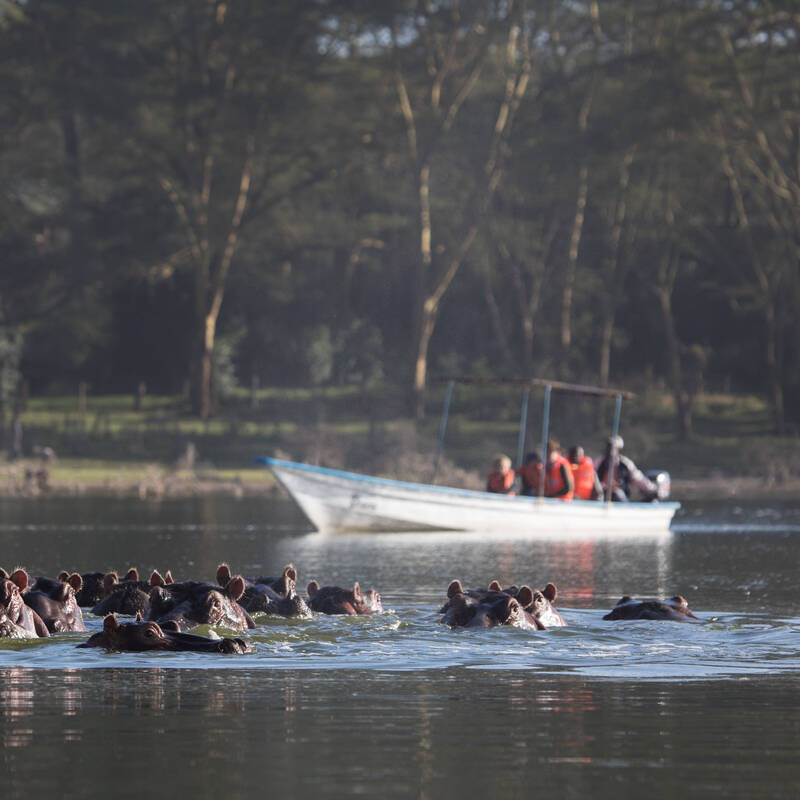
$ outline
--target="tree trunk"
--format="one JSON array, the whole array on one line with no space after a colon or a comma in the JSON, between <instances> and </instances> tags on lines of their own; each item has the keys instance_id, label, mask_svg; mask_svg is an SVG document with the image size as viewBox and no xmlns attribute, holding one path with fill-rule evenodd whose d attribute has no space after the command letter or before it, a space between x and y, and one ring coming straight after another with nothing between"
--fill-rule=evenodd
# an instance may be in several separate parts
<instances>
[{"instance_id":1,"label":"tree trunk","mask_svg":"<svg viewBox=\"0 0 800 800\"><path fill-rule=\"evenodd\" d=\"M588 169L587 165L582 165L579 172L579 177L575 211L569 245L567 263L565 273L565 281L562 293L560 343L562 350L561 364L566 366L571 342L571 329L572 307L580 244L583 228L588 191Z\"/></svg>"},{"instance_id":2,"label":"tree trunk","mask_svg":"<svg viewBox=\"0 0 800 800\"><path fill-rule=\"evenodd\" d=\"M662 286L657 289L657 294L662 315L662 320L667 349L667 356L671 381L676 407L676 417L678 437L680 441L688 441L692 435L692 401L684 386L682 372L680 354L680 346L675 327L671 304L671 288Z\"/></svg>"}]
</instances>

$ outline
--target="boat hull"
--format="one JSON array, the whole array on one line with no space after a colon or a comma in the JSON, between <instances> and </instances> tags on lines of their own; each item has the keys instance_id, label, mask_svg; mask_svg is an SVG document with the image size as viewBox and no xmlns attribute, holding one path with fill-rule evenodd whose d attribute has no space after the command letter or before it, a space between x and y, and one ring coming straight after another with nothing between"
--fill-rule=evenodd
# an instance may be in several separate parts
<instances>
[{"instance_id":1,"label":"boat hull","mask_svg":"<svg viewBox=\"0 0 800 800\"><path fill-rule=\"evenodd\" d=\"M394 531L453 531L526 532L534 534L638 534L667 532L672 518L679 507L678 503L612 503L576 500L568 502L545 498L517 497L470 490L391 480L265 457L257 460L269 467L316 529L327 532Z\"/></svg>"}]
</instances>

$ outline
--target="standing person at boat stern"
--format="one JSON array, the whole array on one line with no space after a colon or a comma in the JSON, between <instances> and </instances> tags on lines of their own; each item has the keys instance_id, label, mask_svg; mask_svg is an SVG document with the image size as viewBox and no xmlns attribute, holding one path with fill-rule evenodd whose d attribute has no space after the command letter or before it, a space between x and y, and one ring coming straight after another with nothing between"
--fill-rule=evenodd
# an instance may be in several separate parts
<instances>
[{"instance_id":1,"label":"standing person at boat stern","mask_svg":"<svg viewBox=\"0 0 800 800\"><path fill-rule=\"evenodd\" d=\"M500 493L514 495L514 484L516 475L515 471L511 468L511 459L503 454L499 454L493 461L493 466L487 477L487 491L495 493Z\"/></svg>"},{"instance_id":2,"label":"standing person at boat stern","mask_svg":"<svg viewBox=\"0 0 800 800\"><path fill-rule=\"evenodd\" d=\"M558 441L552 438L548 440L547 451L545 485L545 496L565 500L572 500L574 495L574 483L571 465L567 459L561 454L561 447Z\"/></svg>"}]
</instances>

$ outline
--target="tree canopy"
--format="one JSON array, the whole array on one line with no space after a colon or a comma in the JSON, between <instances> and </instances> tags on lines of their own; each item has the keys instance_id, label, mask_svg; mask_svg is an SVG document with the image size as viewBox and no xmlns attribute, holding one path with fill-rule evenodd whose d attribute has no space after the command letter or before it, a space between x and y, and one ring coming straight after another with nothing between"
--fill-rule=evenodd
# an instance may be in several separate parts
<instances>
[{"instance_id":1,"label":"tree canopy","mask_svg":"<svg viewBox=\"0 0 800 800\"><path fill-rule=\"evenodd\" d=\"M83 380L97 392L132 391L143 380L153 391L186 392L195 413L208 417L232 385L389 382L408 398L410 411L422 413L431 374L542 375L583 382L661 381L675 397L677 435L690 436L693 397L706 386L758 392L769 398L778 432L800 413L800 18L793 2L658 0L396 0L377 4L351 0L105 3L8 0L0 5L0 239L4 256L0 279L0 400L8 406L23 381L35 392L60 391Z\"/></svg>"}]
</instances>

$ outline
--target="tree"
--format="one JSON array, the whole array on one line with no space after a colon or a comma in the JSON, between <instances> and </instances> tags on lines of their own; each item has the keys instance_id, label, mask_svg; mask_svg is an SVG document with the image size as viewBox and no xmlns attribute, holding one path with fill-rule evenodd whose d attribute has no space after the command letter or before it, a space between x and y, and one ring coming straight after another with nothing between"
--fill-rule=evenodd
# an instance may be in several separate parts
<instances>
[{"instance_id":1,"label":"tree","mask_svg":"<svg viewBox=\"0 0 800 800\"><path fill-rule=\"evenodd\" d=\"M530 44L531 33L525 3L464 2L453 1L434 5L419 1L410 15L397 15L392 24L395 80L418 204L418 248L413 279L413 366L412 391L416 416L423 416L428 367L428 353L443 298L458 273L478 233L484 215L501 179L505 155L504 149L519 105L528 90L532 63ZM474 135L470 125L459 126L466 116L465 105L479 94L479 86L495 104L495 114L471 122L483 129L471 146L464 139ZM498 83L480 82L493 65ZM462 163L453 160L458 150Z\"/></svg>"}]
</instances>

